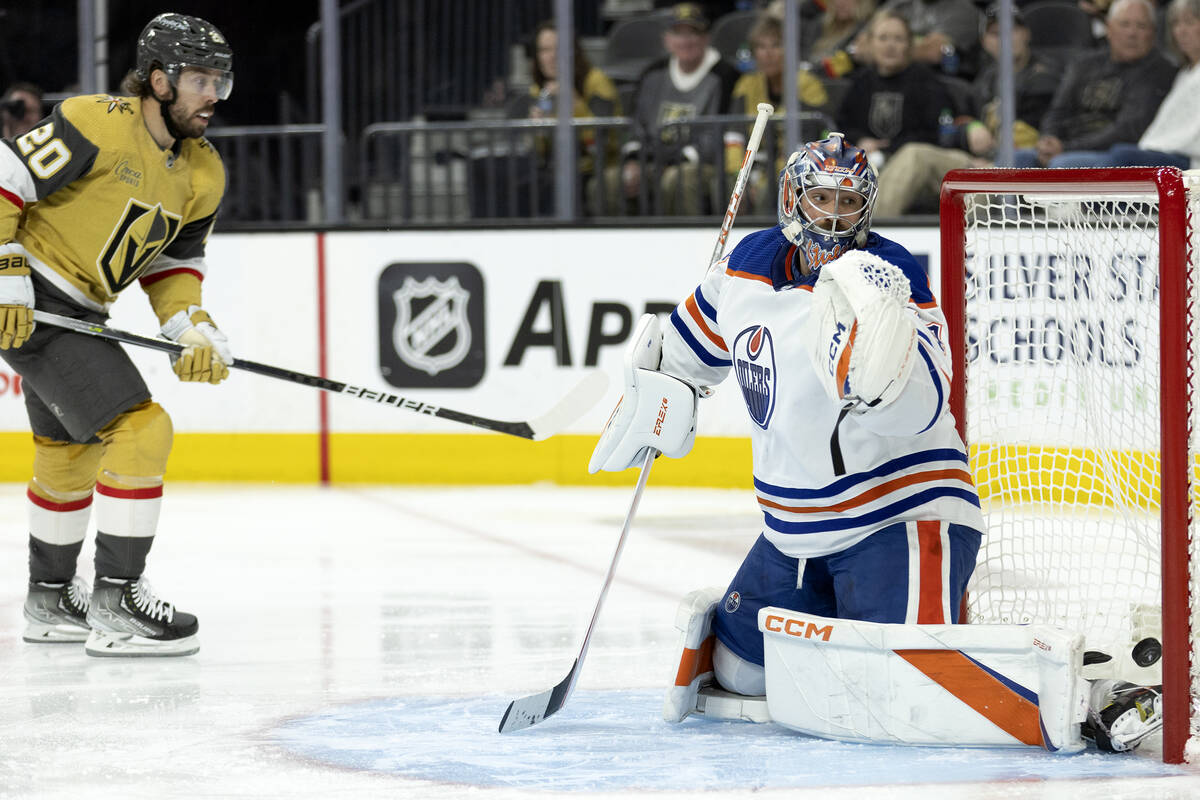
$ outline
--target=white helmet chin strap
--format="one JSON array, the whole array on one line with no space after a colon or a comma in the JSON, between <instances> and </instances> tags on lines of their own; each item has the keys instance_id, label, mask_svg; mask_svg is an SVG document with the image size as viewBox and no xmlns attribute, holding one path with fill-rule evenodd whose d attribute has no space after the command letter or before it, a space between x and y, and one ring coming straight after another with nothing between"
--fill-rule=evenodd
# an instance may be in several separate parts
<instances>
[{"instance_id":1,"label":"white helmet chin strap","mask_svg":"<svg viewBox=\"0 0 1200 800\"><path fill-rule=\"evenodd\" d=\"M788 241L797 242L800 238L804 229L804 226L799 218L792 220L790 223L781 229Z\"/></svg>"}]
</instances>

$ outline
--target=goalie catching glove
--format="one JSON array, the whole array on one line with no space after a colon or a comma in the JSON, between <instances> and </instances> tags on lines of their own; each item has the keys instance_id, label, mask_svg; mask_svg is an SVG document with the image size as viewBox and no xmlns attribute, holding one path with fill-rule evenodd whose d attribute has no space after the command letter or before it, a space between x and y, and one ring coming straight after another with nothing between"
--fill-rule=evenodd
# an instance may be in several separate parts
<instances>
[{"instance_id":1,"label":"goalie catching glove","mask_svg":"<svg viewBox=\"0 0 1200 800\"><path fill-rule=\"evenodd\" d=\"M234 363L226 336L216 328L208 314L198 306L192 305L185 311L178 311L164 323L161 330L165 337L186 347L178 356L172 356L172 368L179 378L184 381L219 383L229 375L228 365Z\"/></svg>"},{"instance_id":2,"label":"goalie catching glove","mask_svg":"<svg viewBox=\"0 0 1200 800\"><path fill-rule=\"evenodd\" d=\"M19 348L31 337L34 327L33 313L35 302L34 291L27 262L19 245L10 244L0 247L0 349Z\"/></svg>"},{"instance_id":3,"label":"goalie catching glove","mask_svg":"<svg viewBox=\"0 0 1200 800\"><path fill-rule=\"evenodd\" d=\"M695 386L657 370L661 359L661 334L657 317L649 313L640 319L626 352L624 361L625 391L609 419L592 454L588 469L593 474L599 471L621 471L640 464L648 447L674 459L686 455L694 444L697 410L698 391Z\"/></svg>"},{"instance_id":4,"label":"goalie catching glove","mask_svg":"<svg viewBox=\"0 0 1200 800\"><path fill-rule=\"evenodd\" d=\"M886 406L898 397L906 384L917 356L917 323L906 308L911 292L909 281L900 268L866 251L854 249L823 267L814 288L808 336L810 358L829 397L836 403L861 402L869 407Z\"/></svg>"}]
</instances>

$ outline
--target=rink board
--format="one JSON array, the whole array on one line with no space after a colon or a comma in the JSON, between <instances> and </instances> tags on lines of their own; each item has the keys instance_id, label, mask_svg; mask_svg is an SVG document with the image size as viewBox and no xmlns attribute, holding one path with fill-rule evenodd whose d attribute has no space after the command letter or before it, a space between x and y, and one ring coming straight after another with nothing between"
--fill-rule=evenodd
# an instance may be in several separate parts
<instances>
[{"instance_id":1,"label":"rink board","mask_svg":"<svg viewBox=\"0 0 1200 800\"><path fill-rule=\"evenodd\" d=\"M631 483L633 474L588 476L585 467L598 434L620 394L620 365L626 339L636 318L647 311L665 312L694 289L708 264L713 236L707 229L548 230L217 234L210 239L205 301L238 356L497 419L527 419L548 409L591 370L600 370L611 378L606 396L559 436L537 443L475 430L441 420L236 371L221 387L178 383L163 355L128 347L158 401L171 413L177 435L168 473L172 479L308 482L320 479L323 466L334 481L424 483ZM656 462L655 481L659 484L746 487L750 479L749 424L737 385L727 380L701 408L698 444L688 459ZM32 455L19 386L7 369L0 370L0 480L25 481ZM147 335L158 326L140 291L130 289L112 308L111 326ZM937 287L937 229L907 228L880 232L906 244L929 268Z\"/></svg>"}]
</instances>

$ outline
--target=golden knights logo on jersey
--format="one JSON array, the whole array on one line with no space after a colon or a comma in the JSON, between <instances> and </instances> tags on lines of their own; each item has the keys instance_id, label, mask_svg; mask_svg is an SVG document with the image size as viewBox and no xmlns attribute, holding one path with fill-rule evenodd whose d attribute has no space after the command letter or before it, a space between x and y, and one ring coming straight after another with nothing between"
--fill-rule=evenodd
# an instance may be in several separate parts
<instances>
[{"instance_id":1,"label":"golden knights logo on jersey","mask_svg":"<svg viewBox=\"0 0 1200 800\"><path fill-rule=\"evenodd\" d=\"M150 205L130 198L120 219L110 235L97 261L101 277L106 283L109 292L115 295L132 283L141 273L170 243L178 232L182 221L180 216L164 210L161 203Z\"/></svg>"},{"instance_id":2,"label":"golden knights logo on jersey","mask_svg":"<svg viewBox=\"0 0 1200 800\"><path fill-rule=\"evenodd\" d=\"M486 364L484 298L483 276L474 265L467 263L432 263L402 262L389 265L380 276L378 289L380 366L382 376L394 387L466 388L476 385L483 379Z\"/></svg>"}]
</instances>

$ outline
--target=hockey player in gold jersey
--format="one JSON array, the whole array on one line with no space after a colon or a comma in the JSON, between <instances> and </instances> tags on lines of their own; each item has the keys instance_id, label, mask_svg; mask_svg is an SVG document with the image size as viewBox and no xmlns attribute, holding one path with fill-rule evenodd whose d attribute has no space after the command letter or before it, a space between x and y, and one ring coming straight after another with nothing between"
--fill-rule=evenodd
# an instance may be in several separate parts
<instances>
[{"instance_id":1,"label":"hockey player in gold jersey","mask_svg":"<svg viewBox=\"0 0 1200 800\"><path fill-rule=\"evenodd\" d=\"M177 14L155 16L138 38L136 67L122 85L128 96L91 95L68 98L31 132L0 145L0 355L22 378L35 446L33 475L28 485L30 582L25 607L27 642L85 642L86 653L97 656L187 655L197 651L197 619L156 596L143 575L156 528L173 426L125 352L116 343L33 322L33 308L101 323L118 294L137 282L145 292L166 336L186 346L172 367L181 380L220 383L233 360L226 339L201 306L205 243L223 196L225 179L220 157L203 137L216 103L228 97L232 87L232 49L217 29L204 20ZM97 531L94 593L75 569L94 504Z\"/></svg>"}]
</instances>

